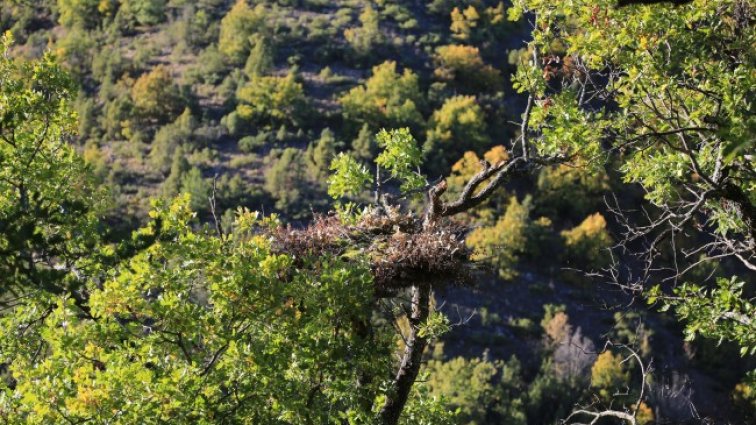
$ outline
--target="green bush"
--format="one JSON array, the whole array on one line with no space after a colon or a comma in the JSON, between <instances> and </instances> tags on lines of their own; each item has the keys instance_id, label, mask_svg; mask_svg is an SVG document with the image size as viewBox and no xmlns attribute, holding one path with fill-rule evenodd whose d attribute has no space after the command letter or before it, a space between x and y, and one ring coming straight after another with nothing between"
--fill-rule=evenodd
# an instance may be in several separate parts
<instances>
[{"instance_id":1,"label":"green bush","mask_svg":"<svg viewBox=\"0 0 756 425\"><path fill-rule=\"evenodd\" d=\"M246 61L244 69L245 74L251 78L268 73L273 67L275 60L275 56L274 47L271 41L268 37L256 34L251 37L250 42L253 46Z\"/></svg>"},{"instance_id":2,"label":"green bush","mask_svg":"<svg viewBox=\"0 0 756 425\"><path fill-rule=\"evenodd\" d=\"M467 236L467 244L475 250L474 259L490 262L497 270L500 277L509 280L517 276L516 268L519 258L525 251L527 230L530 225L529 210L529 199L521 204L516 197L511 197L506 213L492 226L483 226L475 229Z\"/></svg>"},{"instance_id":3,"label":"green bush","mask_svg":"<svg viewBox=\"0 0 756 425\"><path fill-rule=\"evenodd\" d=\"M254 9L250 8L245 0L238 0L221 21L218 49L234 64L242 63L249 53L250 49L250 38L255 32L265 29L267 11L264 4L258 4Z\"/></svg>"},{"instance_id":4,"label":"green bush","mask_svg":"<svg viewBox=\"0 0 756 425\"><path fill-rule=\"evenodd\" d=\"M178 146L183 144L190 145L194 144L195 140L194 134L198 122L187 107L182 114L173 122L162 127L157 131L153 139L149 156L151 165L159 171L164 173L169 169L174 153Z\"/></svg>"},{"instance_id":5,"label":"green bush","mask_svg":"<svg viewBox=\"0 0 756 425\"><path fill-rule=\"evenodd\" d=\"M273 163L265 173L265 190L276 200L275 205L279 210L285 211L293 209L300 201L302 191L306 189L306 177L305 175L306 163L304 155L301 150L293 148L285 148L277 158L273 159ZM273 152L271 156L276 155Z\"/></svg>"},{"instance_id":6,"label":"green bush","mask_svg":"<svg viewBox=\"0 0 756 425\"><path fill-rule=\"evenodd\" d=\"M215 85L222 81L227 69L223 56L215 45L211 45L202 51L197 57L197 61L195 65L187 71L187 78L191 81Z\"/></svg>"},{"instance_id":7,"label":"green bush","mask_svg":"<svg viewBox=\"0 0 756 425\"><path fill-rule=\"evenodd\" d=\"M252 136L246 136L242 138L238 141L238 147L242 152L249 153L258 151L266 146L270 142L271 138L271 133L266 131L259 131L256 135Z\"/></svg>"},{"instance_id":8,"label":"green bush","mask_svg":"<svg viewBox=\"0 0 756 425\"><path fill-rule=\"evenodd\" d=\"M344 31L344 37L357 55L363 57L368 55L374 53L377 46L384 42L384 38L380 28L380 16L371 5L368 4L360 15L359 19L361 23L361 27L351 28Z\"/></svg>"},{"instance_id":9,"label":"green bush","mask_svg":"<svg viewBox=\"0 0 756 425\"><path fill-rule=\"evenodd\" d=\"M473 96L455 96L446 100L441 108L434 112L430 121L424 149L434 160L435 170L444 170L448 168L448 162L459 157L467 150L479 150L490 144L490 139L486 133L487 129L485 115Z\"/></svg>"},{"instance_id":10,"label":"green bush","mask_svg":"<svg viewBox=\"0 0 756 425\"><path fill-rule=\"evenodd\" d=\"M475 358L470 360L460 357L444 362L431 359L427 364L426 369L429 375L427 385L431 395L444 398L448 406L459 411L457 418L458 424L468 424L503 423L515 425L526 425L526 421L521 396L522 384L520 374L520 364L514 357L507 362L492 362Z\"/></svg>"},{"instance_id":11,"label":"green bush","mask_svg":"<svg viewBox=\"0 0 756 425\"><path fill-rule=\"evenodd\" d=\"M380 128L396 128L408 126L418 128L422 126L423 119L419 109L424 100L420 90L418 76L409 69L405 69L401 74L396 71L397 63L390 60L372 68L372 75L364 84L354 88L339 99L343 112L344 118L360 127L364 124L368 124L372 130L376 130Z\"/></svg>"},{"instance_id":12,"label":"green bush","mask_svg":"<svg viewBox=\"0 0 756 425\"><path fill-rule=\"evenodd\" d=\"M238 105L236 111L240 118L256 123L287 123L298 124L306 115L307 99L304 93L303 85L298 81L295 73L292 69L285 77L271 76L253 76L249 83L240 88L237 94Z\"/></svg>"}]
</instances>

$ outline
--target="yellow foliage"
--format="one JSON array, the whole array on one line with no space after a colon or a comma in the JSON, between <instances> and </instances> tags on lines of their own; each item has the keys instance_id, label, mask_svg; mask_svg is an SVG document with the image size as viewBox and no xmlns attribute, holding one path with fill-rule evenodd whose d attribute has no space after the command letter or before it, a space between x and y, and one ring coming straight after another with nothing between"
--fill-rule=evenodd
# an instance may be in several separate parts
<instances>
[{"instance_id":1,"label":"yellow foliage","mask_svg":"<svg viewBox=\"0 0 756 425\"><path fill-rule=\"evenodd\" d=\"M756 387L751 383L746 381L737 384L732 391L732 399L737 409L745 414L749 418L756 418Z\"/></svg>"},{"instance_id":2,"label":"yellow foliage","mask_svg":"<svg viewBox=\"0 0 756 425\"><path fill-rule=\"evenodd\" d=\"M301 114L306 99L302 84L297 81L296 76L292 71L285 76L253 76L249 83L240 89L237 96L240 102L237 112L241 118L252 120L260 118L270 118L281 121L290 120L296 122L297 114Z\"/></svg>"},{"instance_id":3,"label":"yellow foliage","mask_svg":"<svg viewBox=\"0 0 756 425\"><path fill-rule=\"evenodd\" d=\"M569 323L569 317L564 311L559 311L548 321L544 327L544 331L549 338L552 345L555 345L560 343L571 334L572 329Z\"/></svg>"},{"instance_id":4,"label":"yellow foliage","mask_svg":"<svg viewBox=\"0 0 756 425\"><path fill-rule=\"evenodd\" d=\"M486 119L474 96L455 96L446 100L440 109L434 112L430 122L430 129L428 133L428 143L434 148L439 148L451 153L461 147L466 148L482 146L488 144L490 140L486 132ZM446 146L432 146L439 142Z\"/></svg>"},{"instance_id":5,"label":"yellow foliage","mask_svg":"<svg viewBox=\"0 0 756 425\"><path fill-rule=\"evenodd\" d=\"M585 265L601 266L607 263L607 256L604 250L610 247L612 243L612 239L606 228L606 222L603 216L599 212L588 216L581 224L572 229L561 232L565 242L565 246L568 251L568 257Z\"/></svg>"},{"instance_id":6,"label":"yellow foliage","mask_svg":"<svg viewBox=\"0 0 756 425\"><path fill-rule=\"evenodd\" d=\"M502 145L497 145L492 148L484 154L484 159L493 165L506 161L510 158L507 149Z\"/></svg>"},{"instance_id":7,"label":"yellow foliage","mask_svg":"<svg viewBox=\"0 0 756 425\"><path fill-rule=\"evenodd\" d=\"M158 119L169 119L177 115L181 112L182 108L180 96L178 89L168 68L162 64L152 69L149 73L142 74L135 82L131 90L131 95L134 105L140 113Z\"/></svg>"},{"instance_id":8,"label":"yellow foliage","mask_svg":"<svg viewBox=\"0 0 756 425\"><path fill-rule=\"evenodd\" d=\"M475 7L471 5L462 12L457 6L451 11L451 24L450 29L453 34L453 37L463 40L468 40L470 37L471 29L477 26L480 16Z\"/></svg>"},{"instance_id":9,"label":"yellow foliage","mask_svg":"<svg viewBox=\"0 0 756 425\"><path fill-rule=\"evenodd\" d=\"M529 222L528 216L529 212L527 205L521 204L516 197L512 197L505 214L498 220L494 226L485 226L476 228L467 236L467 243L474 251L473 260L488 260L497 268L500 276L504 279L513 279L517 274L515 267L520 255L525 249L527 242L526 234Z\"/></svg>"},{"instance_id":10,"label":"yellow foliage","mask_svg":"<svg viewBox=\"0 0 756 425\"><path fill-rule=\"evenodd\" d=\"M653 411L645 402L641 402L637 409L636 416L636 421L638 425L646 425L654 422L655 418Z\"/></svg>"},{"instance_id":11,"label":"yellow foliage","mask_svg":"<svg viewBox=\"0 0 756 425\"><path fill-rule=\"evenodd\" d=\"M345 118L368 124L373 128L388 127L398 127L419 124L423 119L418 109L418 105L422 100L418 76L406 67L402 73L397 72L397 63L393 61L387 61L372 68L372 75L363 85L355 87L339 99Z\"/></svg>"},{"instance_id":12,"label":"yellow foliage","mask_svg":"<svg viewBox=\"0 0 756 425\"><path fill-rule=\"evenodd\" d=\"M440 80L457 84L463 90L469 93L475 93L481 91L493 92L501 89L502 81L501 73L492 66L484 62L477 47L462 45L448 45L439 47L436 51L435 60L437 66L434 72L435 77Z\"/></svg>"},{"instance_id":13,"label":"yellow foliage","mask_svg":"<svg viewBox=\"0 0 756 425\"><path fill-rule=\"evenodd\" d=\"M482 169L481 159L474 151L468 151L452 166L450 175L446 179L448 187L446 196L452 198L457 197L469 179ZM509 154L505 147L501 145L497 145L484 153L483 158L493 165L509 159ZM480 217L487 217L493 213L488 207L480 207L475 209L473 215ZM498 190L503 193L503 188Z\"/></svg>"},{"instance_id":14,"label":"yellow foliage","mask_svg":"<svg viewBox=\"0 0 756 425\"><path fill-rule=\"evenodd\" d=\"M615 355L609 351L605 351L598 356L591 369L591 386L599 390L599 394L606 400L610 399L612 393L616 390L626 385L629 379L629 374L623 368L621 363L623 359L620 355Z\"/></svg>"},{"instance_id":15,"label":"yellow foliage","mask_svg":"<svg viewBox=\"0 0 756 425\"><path fill-rule=\"evenodd\" d=\"M264 3L260 3L253 9L249 7L246 0L238 0L221 21L218 45L218 50L234 62L239 63L244 60L247 56L251 47L250 40L250 36L264 28L265 24L265 17L270 15Z\"/></svg>"}]
</instances>

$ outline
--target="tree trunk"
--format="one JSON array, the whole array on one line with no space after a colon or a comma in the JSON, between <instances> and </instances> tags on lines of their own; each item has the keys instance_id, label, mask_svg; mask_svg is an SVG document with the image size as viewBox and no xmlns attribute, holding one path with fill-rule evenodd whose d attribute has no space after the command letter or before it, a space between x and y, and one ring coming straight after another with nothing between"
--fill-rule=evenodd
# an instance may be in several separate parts
<instances>
[{"instance_id":1,"label":"tree trunk","mask_svg":"<svg viewBox=\"0 0 756 425\"><path fill-rule=\"evenodd\" d=\"M396 425L410 395L411 390L420 370L422 356L427 345L427 339L419 335L420 327L427 319L429 315L430 284L424 284L412 287L412 311L409 319L410 327L410 334L407 340L399 368L394 379L394 393L388 395L380 413L382 423L386 425Z\"/></svg>"}]
</instances>

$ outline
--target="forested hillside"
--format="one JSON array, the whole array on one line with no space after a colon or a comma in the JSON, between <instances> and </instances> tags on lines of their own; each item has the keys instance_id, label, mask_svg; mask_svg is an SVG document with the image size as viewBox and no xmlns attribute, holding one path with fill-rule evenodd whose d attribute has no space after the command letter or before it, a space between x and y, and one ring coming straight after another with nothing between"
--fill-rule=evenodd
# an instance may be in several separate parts
<instances>
[{"instance_id":1,"label":"forested hillside","mask_svg":"<svg viewBox=\"0 0 756 425\"><path fill-rule=\"evenodd\" d=\"M750 423L756 419L756 181L753 102L756 10L750 1L484 0L445 1L352 0L0 0L0 346L0 422L11 424L238 424L590 424Z\"/></svg>"}]
</instances>

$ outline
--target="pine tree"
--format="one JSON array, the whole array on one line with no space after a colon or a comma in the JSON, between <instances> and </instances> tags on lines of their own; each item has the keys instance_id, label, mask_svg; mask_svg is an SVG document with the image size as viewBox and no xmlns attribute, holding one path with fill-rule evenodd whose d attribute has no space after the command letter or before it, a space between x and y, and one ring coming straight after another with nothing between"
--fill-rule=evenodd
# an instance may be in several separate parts
<instances>
[{"instance_id":1,"label":"pine tree","mask_svg":"<svg viewBox=\"0 0 756 425\"><path fill-rule=\"evenodd\" d=\"M376 47L383 42L383 35L380 28L380 15L371 5L367 5L359 17L361 23L361 27L351 28L344 31L344 35L347 41L357 54L361 56L365 56L373 52Z\"/></svg>"},{"instance_id":2,"label":"pine tree","mask_svg":"<svg viewBox=\"0 0 756 425\"><path fill-rule=\"evenodd\" d=\"M308 165L309 174L312 179L319 184L324 186L328 177L330 168L331 161L335 157L338 145L333 132L328 127L321 132L319 139L315 142L309 145L306 154Z\"/></svg>"},{"instance_id":3,"label":"pine tree","mask_svg":"<svg viewBox=\"0 0 756 425\"><path fill-rule=\"evenodd\" d=\"M352 150L355 156L366 161L371 162L374 160L378 150L373 133L366 122L361 128L357 136L352 143Z\"/></svg>"},{"instance_id":4,"label":"pine tree","mask_svg":"<svg viewBox=\"0 0 756 425\"><path fill-rule=\"evenodd\" d=\"M163 183L162 188L162 193L164 197L169 198L173 197L179 194L181 190L182 182L184 175L189 171L190 166L186 158L187 153L185 149L181 144L174 151L169 175Z\"/></svg>"},{"instance_id":5,"label":"pine tree","mask_svg":"<svg viewBox=\"0 0 756 425\"><path fill-rule=\"evenodd\" d=\"M253 46L245 64L244 70L247 76L251 78L258 76L264 75L270 71L273 67L274 61L274 48L269 38L262 35L256 34L250 37L250 42Z\"/></svg>"}]
</instances>

